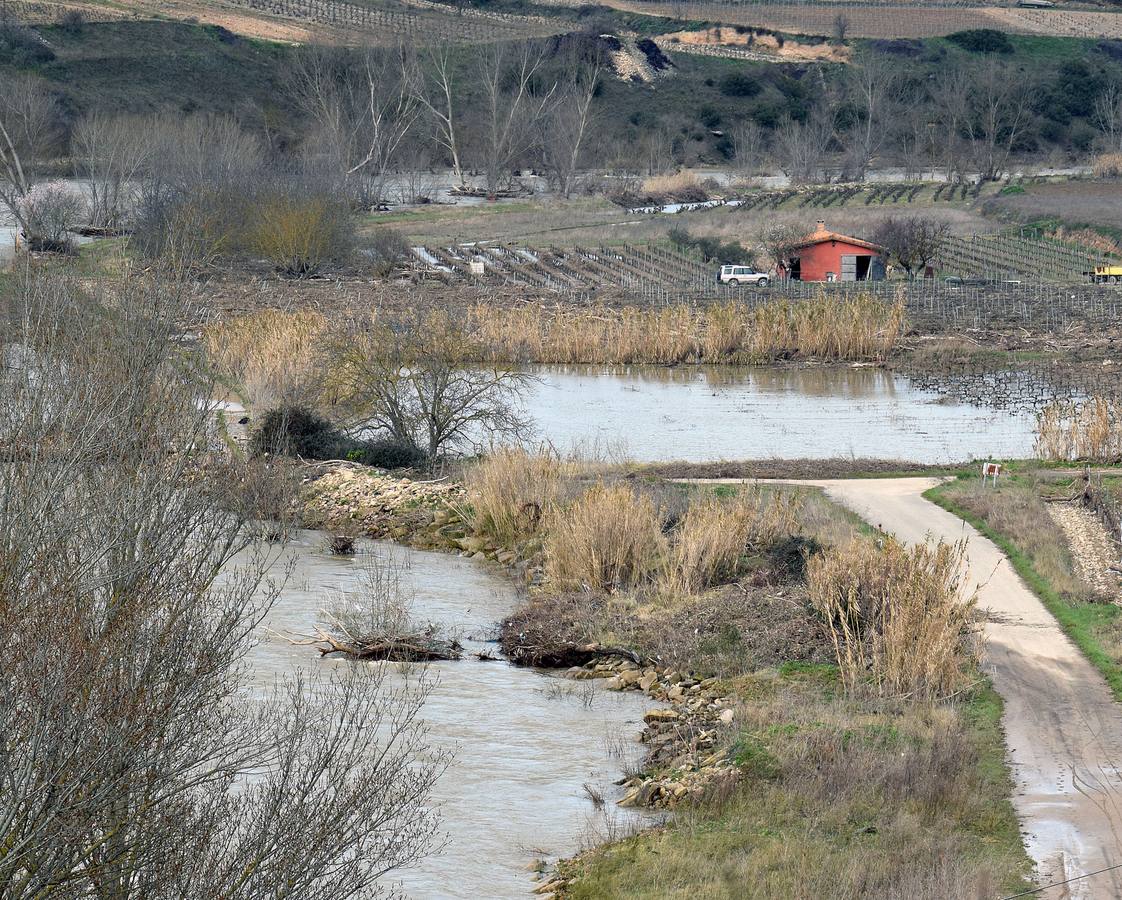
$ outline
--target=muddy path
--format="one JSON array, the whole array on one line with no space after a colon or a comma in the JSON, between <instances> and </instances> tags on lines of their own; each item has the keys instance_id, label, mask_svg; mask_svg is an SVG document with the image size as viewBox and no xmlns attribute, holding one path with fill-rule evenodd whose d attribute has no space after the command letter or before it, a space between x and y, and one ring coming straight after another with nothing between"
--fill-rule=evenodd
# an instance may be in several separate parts
<instances>
[{"instance_id":1,"label":"muddy path","mask_svg":"<svg viewBox=\"0 0 1122 900\"><path fill-rule=\"evenodd\" d=\"M951 542L966 537L971 578L978 588L978 607L983 617L986 642L984 668L1005 702L1004 724L1008 756L1015 783L1014 804L1022 823L1026 848L1036 864L1041 885L1077 878L1066 886L1046 889L1036 896L1050 898L1122 898L1122 868L1100 872L1122 863L1122 713L1103 678L1069 640L1036 596L1024 585L1002 552L968 524L923 498L921 493L940 482L936 479L915 477L894 479L853 479L798 482L822 487L828 495L869 522L909 543L923 541L928 534Z\"/></svg>"}]
</instances>

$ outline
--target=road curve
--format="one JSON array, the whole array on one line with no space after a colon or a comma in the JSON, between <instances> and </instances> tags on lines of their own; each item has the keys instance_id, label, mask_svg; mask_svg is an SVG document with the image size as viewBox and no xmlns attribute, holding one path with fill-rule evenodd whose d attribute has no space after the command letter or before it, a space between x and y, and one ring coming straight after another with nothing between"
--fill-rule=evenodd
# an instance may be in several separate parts
<instances>
[{"instance_id":1,"label":"road curve","mask_svg":"<svg viewBox=\"0 0 1122 900\"><path fill-rule=\"evenodd\" d=\"M1104 679L1064 634L1055 620L1017 575L1001 550L972 527L921 496L939 480L928 478L827 480L797 483L822 487L828 495L872 524L908 543L921 542L929 535L949 541L967 538L971 580L978 586L978 606L984 617L986 638L985 667L1004 702L1004 725L1008 757L1015 783L1014 804L1022 823L1026 847L1037 867L1040 884L1070 879L1122 863L1122 706L1116 704ZM1077 880L1062 888L1051 888L1035 896L1053 898L1122 898L1121 868Z\"/></svg>"}]
</instances>

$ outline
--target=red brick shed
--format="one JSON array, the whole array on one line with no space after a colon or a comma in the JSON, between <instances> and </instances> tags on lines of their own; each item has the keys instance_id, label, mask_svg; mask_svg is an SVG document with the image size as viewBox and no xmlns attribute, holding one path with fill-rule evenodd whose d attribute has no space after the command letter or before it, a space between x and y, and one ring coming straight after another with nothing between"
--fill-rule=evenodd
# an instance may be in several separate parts
<instances>
[{"instance_id":1,"label":"red brick shed","mask_svg":"<svg viewBox=\"0 0 1122 900\"><path fill-rule=\"evenodd\" d=\"M850 281L883 280L885 276L884 249L875 244L827 230L824 221L819 220L815 231L796 247L791 255L792 266L788 277L805 281Z\"/></svg>"}]
</instances>

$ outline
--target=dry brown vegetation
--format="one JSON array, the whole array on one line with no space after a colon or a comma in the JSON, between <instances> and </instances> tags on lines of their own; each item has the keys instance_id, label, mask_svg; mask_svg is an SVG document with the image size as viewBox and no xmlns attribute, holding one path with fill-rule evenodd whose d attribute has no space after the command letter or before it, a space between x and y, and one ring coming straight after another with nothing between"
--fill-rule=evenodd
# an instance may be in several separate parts
<instances>
[{"instance_id":1,"label":"dry brown vegetation","mask_svg":"<svg viewBox=\"0 0 1122 900\"><path fill-rule=\"evenodd\" d=\"M964 581L965 544L927 543L908 549L890 537L878 546L862 540L811 558L807 572L811 598L829 628L842 680L850 692L857 693L870 686L880 696L903 696L933 699L951 694L962 685L966 662L971 658L970 626L975 597L967 592Z\"/></svg>"},{"instance_id":2,"label":"dry brown vegetation","mask_svg":"<svg viewBox=\"0 0 1122 900\"><path fill-rule=\"evenodd\" d=\"M1097 155L1093 160L1092 165L1093 174L1099 178L1116 178L1122 176L1122 153L1114 152Z\"/></svg>"},{"instance_id":3,"label":"dry brown vegetation","mask_svg":"<svg viewBox=\"0 0 1122 900\"><path fill-rule=\"evenodd\" d=\"M539 303L527 304L500 316L483 304L471 311L480 342L493 358L528 362L609 364L748 363L799 356L833 360L881 360L897 343L904 327L904 305L863 295L841 300L823 297L801 302L773 301L754 308L736 302L701 308L683 305L654 309L635 308L582 310Z\"/></svg>"},{"instance_id":4,"label":"dry brown vegetation","mask_svg":"<svg viewBox=\"0 0 1122 900\"><path fill-rule=\"evenodd\" d=\"M310 311L287 312L264 310L212 325L203 335L209 358L222 374L237 381L252 405L262 410L287 402L303 401L318 381L317 364L320 344L327 322L321 314Z\"/></svg>"},{"instance_id":5,"label":"dry brown vegetation","mask_svg":"<svg viewBox=\"0 0 1122 900\"><path fill-rule=\"evenodd\" d=\"M1122 460L1122 403L1114 399L1096 396L1080 401L1055 401L1043 409L1038 416L1037 427L1036 454L1042 459L1056 461L1083 460L1104 463L1115 463Z\"/></svg>"},{"instance_id":6,"label":"dry brown vegetation","mask_svg":"<svg viewBox=\"0 0 1122 900\"><path fill-rule=\"evenodd\" d=\"M904 330L904 304L861 295L850 298L769 302L754 308L739 302L700 307L684 304L656 309L632 307L590 309L527 303L497 314L493 306L479 303L468 311L465 325L458 327L457 363L655 364L704 363L749 364L794 357L808 357L831 361L883 359L897 344ZM260 409L283 402L309 402L334 364L326 339L334 326L322 312L268 309L216 322L205 331L204 340L211 359L222 375L240 384L251 403ZM396 327L418 334L448 332L449 314L445 311L408 316L384 311L371 315L374 332Z\"/></svg>"}]
</instances>

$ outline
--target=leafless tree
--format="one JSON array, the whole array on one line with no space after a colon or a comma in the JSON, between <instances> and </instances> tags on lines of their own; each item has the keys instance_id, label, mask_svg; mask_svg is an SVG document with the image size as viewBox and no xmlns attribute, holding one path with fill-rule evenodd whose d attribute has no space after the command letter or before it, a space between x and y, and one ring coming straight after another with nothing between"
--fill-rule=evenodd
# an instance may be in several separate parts
<instances>
[{"instance_id":1,"label":"leafless tree","mask_svg":"<svg viewBox=\"0 0 1122 900\"><path fill-rule=\"evenodd\" d=\"M795 249L806 237L805 230L796 225L788 223L778 223L763 230L759 236L758 243L763 249L769 261L777 268L781 268L790 273L792 257Z\"/></svg>"},{"instance_id":2,"label":"leafless tree","mask_svg":"<svg viewBox=\"0 0 1122 900\"><path fill-rule=\"evenodd\" d=\"M5 76L5 84L0 93L0 201L26 234L29 230L26 218L20 207L22 201L43 173L44 167L57 147L59 136L59 115L56 103L40 80L27 75Z\"/></svg>"},{"instance_id":3,"label":"leafless tree","mask_svg":"<svg viewBox=\"0 0 1122 900\"><path fill-rule=\"evenodd\" d=\"M573 59L565 68L570 77L564 86L559 88L555 97L547 106L539 120L540 150L545 169L559 194L566 198L570 195L588 139L596 125L594 102L604 67L598 55L590 60Z\"/></svg>"},{"instance_id":4,"label":"leafless tree","mask_svg":"<svg viewBox=\"0 0 1122 900\"><path fill-rule=\"evenodd\" d=\"M848 68L849 75L847 88L858 116L845 134L847 175L854 180L863 180L870 163L883 146L888 134L888 124L896 105L899 80L897 70L880 56L870 56L857 66Z\"/></svg>"},{"instance_id":5,"label":"leafless tree","mask_svg":"<svg viewBox=\"0 0 1122 900\"><path fill-rule=\"evenodd\" d=\"M1094 120L1101 133L1104 145L1109 152L1122 152L1122 85L1112 79L1100 92L1096 98L1094 106Z\"/></svg>"},{"instance_id":6,"label":"leafless tree","mask_svg":"<svg viewBox=\"0 0 1122 900\"><path fill-rule=\"evenodd\" d=\"M460 186L465 185L464 171L461 159L461 129L460 116L456 103L456 78L451 46L447 44L437 44L423 52L419 58L413 58L408 69L410 86L417 101L426 112L433 126L433 136L435 141L448 155L452 165L455 182Z\"/></svg>"},{"instance_id":7,"label":"leafless tree","mask_svg":"<svg viewBox=\"0 0 1122 900\"><path fill-rule=\"evenodd\" d=\"M784 171L795 182L819 181L822 177L826 154L835 133L833 110L825 108L830 104L820 103L814 107L804 123L788 117L780 124L775 137L776 151Z\"/></svg>"},{"instance_id":8,"label":"leafless tree","mask_svg":"<svg viewBox=\"0 0 1122 900\"><path fill-rule=\"evenodd\" d=\"M833 35L836 41L840 43L844 43L850 26L850 20L844 13L840 12L835 17L833 21Z\"/></svg>"},{"instance_id":9,"label":"leafless tree","mask_svg":"<svg viewBox=\"0 0 1122 900\"><path fill-rule=\"evenodd\" d=\"M380 875L416 860L436 839L436 821L425 809L429 790L445 760L428 752L418 714L425 694L384 673L352 668L333 677L296 678L262 696L245 681L245 658L277 588L261 578L271 560L244 524L248 509L236 502L239 466L213 454L211 383L178 336L198 320L173 284L130 281L105 293L85 293L64 280L23 282L0 323L4 363L0 376L0 628L5 640L4 678L0 680L0 894L13 900L45 896L115 898L248 897L313 898L378 896Z\"/></svg>"},{"instance_id":10,"label":"leafless tree","mask_svg":"<svg viewBox=\"0 0 1122 900\"><path fill-rule=\"evenodd\" d=\"M329 158L352 187L356 199L367 204L378 204L385 199L388 176L406 137L417 123L422 107L409 77L410 68L409 55L402 49L369 49L357 55L349 51L321 47L309 49L296 57L291 76L292 89L297 102L316 125L316 132L309 142L309 151Z\"/></svg>"},{"instance_id":11,"label":"leafless tree","mask_svg":"<svg viewBox=\"0 0 1122 900\"><path fill-rule=\"evenodd\" d=\"M80 165L84 176L83 187L87 195L90 224L105 228L119 228L125 223L133 209L139 178L148 160L152 148L147 138L148 121L136 117L114 116L96 110L79 121L74 129L71 140L72 154Z\"/></svg>"},{"instance_id":12,"label":"leafless tree","mask_svg":"<svg viewBox=\"0 0 1122 900\"><path fill-rule=\"evenodd\" d=\"M950 180L965 178L969 164L970 144L967 138L971 116L971 94L973 86L973 76L967 68L957 66L944 68L933 86L932 97L937 125L935 136L938 146L938 154Z\"/></svg>"},{"instance_id":13,"label":"leafless tree","mask_svg":"<svg viewBox=\"0 0 1122 900\"><path fill-rule=\"evenodd\" d=\"M950 230L949 225L927 217L917 216L889 216L880 222L874 232L873 241L882 247L905 271L909 278L914 278L917 272L924 270L938 256L945 244Z\"/></svg>"},{"instance_id":14,"label":"leafless tree","mask_svg":"<svg viewBox=\"0 0 1122 900\"><path fill-rule=\"evenodd\" d=\"M997 61L991 59L984 63L975 77L969 97L971 106L970 133L974 149L975 165L982 179L990 180L1000 177L1006 168L1013 149L1029 119L1029 108L1032 86L1025 78L1015 76Z\"/></svg>"},{"instance_id":15,"label":"leafless tree","mask_svg":"<svg viewBox=\"0 0 1122 900\"><path fill-rule=\"evenodd\" d=\"M763 162L766 140L764 131L754 120L745 120L734 126L731 133L731 137L733 145L733 159L738 169L747 174L755 172Z\"/></svg>"},{"instance_id":16,"label":"leafless tree","mask_svg":"<svg viewBox=\"0 0 1122 900\"><path fill-rule=\"evenodd\" d=\"M482 89L481 118L477 150L480 168L484 175L488 193L493 194L502 188L516 163L525 157L532 148L539 125L553 105L558 91L558 84L541 85L539 81L547 56L546 46L540 42L525 41L514 45L507 43L494 43L479 51L476 77Z\"/></svg>"},{"instance_id":17,"label":"leafless tree","mask_svg":"<svg viewBox=\"0 0 1122 900\"><path fill-rule=\"evenodd\" d=\"M353 323L337 336L333 355L338 361L329 383L333 404L346 417L348 426L376 431L424 453L432 465L445 453L478 448L493 440L517 440L524 436L530 424L520 412L520 396L534 377L522 371L479 362L483 354L459 321L446 314L439 313L423 317L413 316L398 322Z\"/></svg>"}]
</instances>

